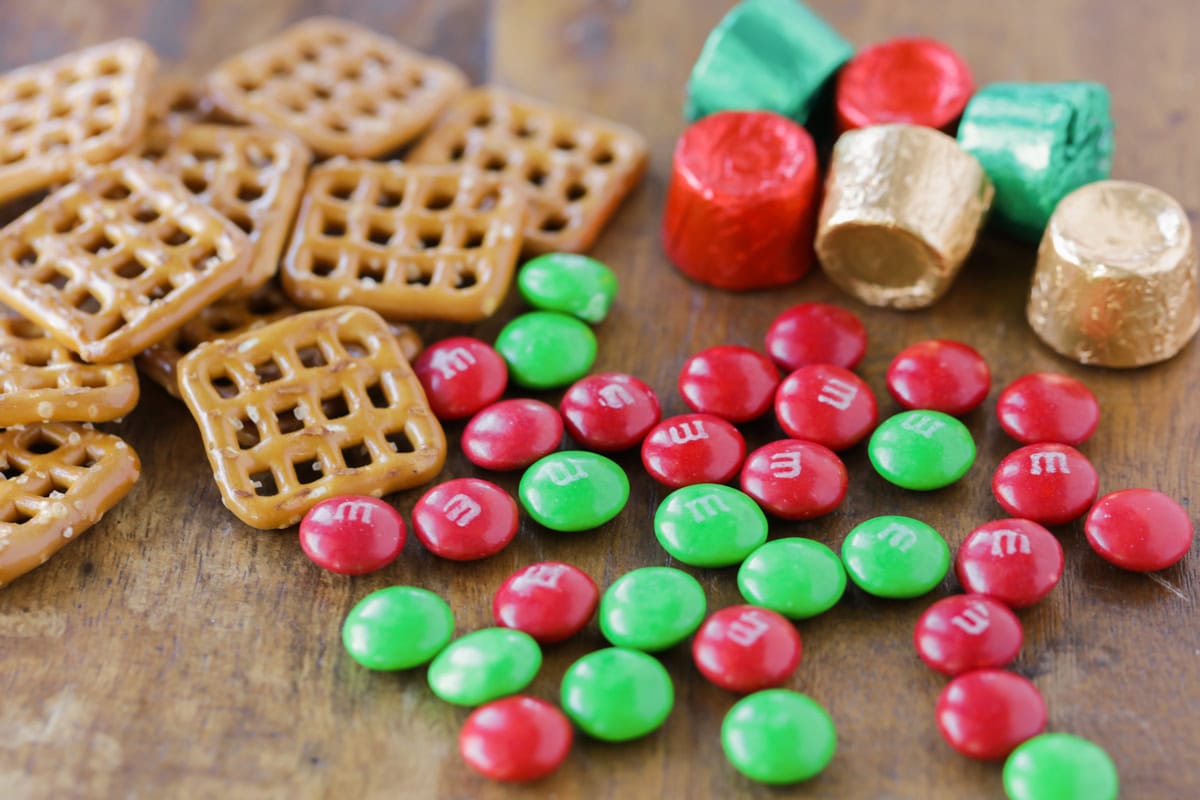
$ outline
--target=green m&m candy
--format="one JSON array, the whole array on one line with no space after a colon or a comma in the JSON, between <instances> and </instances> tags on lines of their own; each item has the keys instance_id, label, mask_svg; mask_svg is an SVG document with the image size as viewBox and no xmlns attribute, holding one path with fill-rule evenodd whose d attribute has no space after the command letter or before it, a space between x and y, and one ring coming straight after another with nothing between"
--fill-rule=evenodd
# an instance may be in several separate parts
<instances>
[{"instance_id":1,"label":"green m&m candy","mask_svg":"<svg viewBox=\"0 0 1200 800\"><path fill-rule=\"evenodd\" d=\"M721 730L722 745L727 758L740 773L753 780L770 784L790 784L810 779L820 773L833 758L836 748L836 729L831 717L819 704L804 694L784 689L771 689L752 694L737 702L726 715Z\"/></svg>"},{"instance_id":2,"label":"green m&m candy","mask_svg":"<svg viewBox=\"0 0 1200 800\"><path fill-rule=\"evenodd\" d=\"M427 677L430 688L443 701L457 705L474 706L519 692L531 683L541 666L542 654L537 642L529 635L521 631L505 628L488 628L467 634L448 645L430 665Z\"/></svg>"},{"instance_id":3,"label":"green m&m candy","mask_svg":"<svg viewBox=\"0 0 1200 800\"><path fill-rule=\"evenodd\" d=\"M545 527L558 531L580 531L595 528L612 519L625 507L630 491L628 479L623 469L609 458L586 451L564 451L547 455L530 466L522 476L518 490L522 505L534 520Z\"/></svg>"},{"instance_id":4,"label":"green m&m candy","mask_svg":"<svg viewBox=\"0 0 1200 800\"><path fill-rule=\"evenodd\" d=\"M427 663L445 647L453 636L454 618L449 605L439 596L425 589L407 586L393 586L370 593L351 610L343 624L342 637L345 649L362 666L376 670L404 670Z\"/></svg>"},{"instance_id":5,"label":"green m&m candy","mask_svg":"<svg viewBox=\"0 0 1200 800\"><path fill-rule=\"evenodd\" d=\"M563 312L592 323L599 323L606 317L616 296L618 283L614 272L599 261L583 255L568 253L548 253L535 258L525 264L517 275L518 290L527 303L541 310Z\"/></svg>"},{"instance_id":6,"label":"green m&m candy","mask_svg":"<svg viewBox=\"0 0 1200 800\"><path fill-rule=\"evenodd\" d=\"M976 447L969 431L962 422L944 413L930 410L913 410L897 414L883 422L873 433L868 444L868 455L877 472L888 481L903 488L914 490L931 490L948 486L962 477L972 467L976 454Z\"/></svg>"},{"instance_id":7,"label":"green m&m candy","mask_svg":"<svg viewBox=\"0 0 1200 800\"><path fill-rule=\"evenodd\" d=\"M950 552L947 543L937 531L923 522L903 516L881 516L863 522L850 531L843 543L841 556L850 579L867 593L883 598L914 598L928 593L946 576L950 565Z\"/></svg>"},{"instance_id":8,"label":"green m&m candy","mask_svg":"<svg viewBox=\"0 0 1200 800\"><path fill-rule=\"evenodd\" d=\"M625 741L645 736L661 726L672 709L674 701L674 688L667 670L655 658L640 651L615 647L596 651L582 657L567 669L561 684L561 705L566 714L588 735L606 741Z\"/></svg>"},{"instance_id":9,"label":"green m&m candy","mask_svg":"<svg viewBox=\"0 0 1200 800\"><path fill-rule=\"evenodd\" d=\"M793 619L806 619L831 609L843 595L846 584L846 574L840 559L829 547L812 539L785 538L769 542L756 549L742 564L737 575L738 589L747 602L770 609Z\"/></svg>"},{"instance_id":10,"label":"green m&m candy","mask_svg":"<svg viewBox=\"0 0 1200 800\"><path fill-rule=\"evenodd\" d=\"M684 572L670 567L644 567L627 573L616 580L602 596L599 607L600 629L607 640L617 646L652 652L666 649L682 641L697 629L705 617L707 606L703 589L696 579Z\"/></svg>"},{"instance_id":11,"label":"green m&m candy","mask_svg":"<svg viewBox=\"0 0 1200 800\"><path fill-rule=\"evenodd\" d=\"M1003 769L1003 784L1009 800L1117 800L1119 789L1119 779L1115 765L1104 750L1089 740L1066 733L1046 733L1034 737L1021 744L1008 756Z\"/></svg>"},{"instance_id":12,"label":"green m&m candy","mask_svg":"<svg viewBox=\"0 0 1200 800\"><path fill-rule=\"evenodd\" d=\"M702 567L720 567L739 563L768 538L768 523L765 515L756 502L744 493L727 486L716 484L697 484L678 489L665 498L656 513L654 521L655 534L663 548L673 557L688 565Z\"/></svg>"},{"instance_id":13,"label":"green m&m candy","mask_svg":"<svg viewBox=\"0 0 1200 800\"><path fill-rule=\"evenodd\" d=\"M509 322L500 332L495 342L495 348L507 363L510 377L518 385L532 389L551 389L567 385L584 376L590 369L595 360L597 347L595 336L587 325L574 317L553 311L537 311L520 315Z\"/></svg>"}]
</instances>

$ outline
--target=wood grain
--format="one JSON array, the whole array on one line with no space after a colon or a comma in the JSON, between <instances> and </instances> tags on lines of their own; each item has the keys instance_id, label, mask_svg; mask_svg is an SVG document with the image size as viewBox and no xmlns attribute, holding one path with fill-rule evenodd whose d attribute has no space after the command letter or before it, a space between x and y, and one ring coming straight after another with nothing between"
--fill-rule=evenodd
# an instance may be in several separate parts
<instances>
[{"instance_id":1,"label":"wood grain","mask_svg":"<svg viewBox=\"0 0 1200 800\"><path fill-rule=\"evenodd\" d=\"M529 789L487 784L458 761L455 735L467 713L434 700L422 673L372 674L354 665L340 647L339 628L346 611L367 592L390 584L418 584L441 592L456 610L460 633L488 625L491 593L513 569L546 557L576 562L605 586L631 567L670 563L651 535L651 516L663 494L632 456L622 458L634 484L630 505L617 520L594 532L564 536L525 523L512 547L484 563L456 564L436 560L410 540L400 561L378 575L349 579L321 572L303 557L293 532L260 534L241 525L221 507L194 425L181 404L146 382L141 406L121 424L103 426L126 437L143 457L143 481L102 523L43 567L0 592L0 797L268 797L648 797L1001 798L999 767L955 756L936 734L931 712L943 680L921 665L910 646L913 621L933 598L885 603L852 590L833 612L800 624L805 660L790 684L827 706L839 726L839 753L826 773L805 786L773 791L741 779L721 756L718 726L734 698L701 680L682 646L663 655L677 686L677 708L661 731L639 742L611 746L582 739L561 772ZM935 335L970 342L990 359L996 383L989 401L966 419L979 444L979 462L959 485L927 495L896 490L872 473L861 446L848 454L852 491L837 513L809 523L773 524L773 535L810 535L837 548L852 524L880 513L906 513L931 522L954 546L977 524L1003 515L988 491L990 472L1013 445L992 415L998 388L1029 370L1059 370L1086 380L1102 400L1100 431L1083 448L1101 472L1102 491L1149 485L1187 502L1197 493L1192 459L1200 442L1200 349L1194 344L1168 364L1130 372L1084 369L1054 356L1029 332L1021 313L1035 254L1031 246L988 235L947 298L931 311L905 314L857 307L815 273L788 290L735 296L693 285L669 267L658 245L657 230L686 75L705 34L730 4L713 0L446 0L326 3L126 0L109 4L0 1L0 65L6 68L119 35L143 36L183 70L199 71L301 16L319 11L341 14L461 64L475 81L492 80L568 105L611 116L644 132L652 145L651 171L594 250L623 280L619 305L598 331L601 347L596 369L633 371L660 391L668 414L683 411L673 380L687 354L726 341L758 347L771 316L797 301L845 303L863 315L873 339L860 372L879 394L884 414L898 410L883 390L885 365L902 345ZM1016 669L1035 680L1049 703L1051 728L1095 738L1115 757L1127 798L1182 798L1200 789L1200 640L1197 554L1155 577L1119 572L1090 553L1078 524L1058 530L1069 560L1063 582L1043 603L1020 614L1028 637ZM1115 175L1156 184L1180 199L1200 225L1200 149L1195 41L1200 15L1194 0L1162 0L1152 6L1108 0L1024 0L1005 3L929 3L922 0L816 0L813 4L857 45L915 32L945 39L967 57L979 81L1095 78L1112 87L1118 132ZM578 639L549 649L532 693L553 700L566 665L602 642L594 624ZM690 570L702 581L713 609L738 602L733 570ZM456 450L461 425L453 425L447 477L476 474ZM472 330L487 340L520 306L511 298L495 319ZM781 435L771 422L747 428L752 446ZM407 516L418 492L392 498ZM467 328L430 325L429 338ZM516 475L497 480L515 491ZM936 597L957 588L949 578Z\"/></svg>"}]
</instances>

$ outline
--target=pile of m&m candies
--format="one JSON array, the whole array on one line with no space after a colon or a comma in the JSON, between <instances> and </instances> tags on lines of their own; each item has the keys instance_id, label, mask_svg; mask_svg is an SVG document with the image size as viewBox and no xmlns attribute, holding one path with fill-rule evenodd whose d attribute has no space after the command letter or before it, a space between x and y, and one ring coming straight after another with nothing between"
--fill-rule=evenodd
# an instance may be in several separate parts
<instances>
[{"instance_id":1,"label":"pile of m&m candies","mask_svg":"<svg viewBox=\"0 0 1200 800\"><path fill-rule=\"evenodd\" d=\"M669 490L654 515L653 534L669 557L692 568L737 567L737 586L746 604L710 611L702 584L682 569L649 564L618 576L603 592L591 576L568 562L544 561L517 569L492 594L493 626L454 638L454 612L435 592L398 585L368 594L343 624L343 644L353 659L371 670L403 670L428 665L428 687L442 701L474 708L460 732L460 753L477 772L502 782L534 780L555 770L569 754L575 730L602 741L626 741L650 734L665 722L675 703L674 681L654 654L688 641L697 671L714 684L743 697L729 709L719 735L730 764L752 780L782 784L811 779L836 753L836 724L815 699L783 687L798 670L804 650L795 624L836 606L849 583L878 598L911 598L930 593L953 568L965 593L939 600L922 615L913 638L920 660L951 678L934 709L937 728L952 748L977 759L1008 759L1003 777L1010 796L1019 800L1115 797L1117 772L1101 748L1069 734L1045 733L1048 708L1032 681L1005 669L1018 655L1024 634L1015 611L1044 599L1063 574L1063 550L1049 529L1087 514L1086 537L1100 556L1125 569L1159 570L1182 558L1192 539L1190 520L1174 501L1148 489L1118 492L1097 500L1098 473L1077 449L1099 424L1099 403L1083 385L1062 375L1034 374L1017 379L1001 393L996 410L1002 429L1024 445L1002 461L993 478L994 497L1012 518L986 522L970 533L954 555L940 533L919 519L890 515L860 521L846 534L839 553L811 537L768 538L771 520L803 520L829 514L846 498L850 477L838 453L866 441L870 463L883 478L903 488L927 492L963 478L975 460L975 442L958 417L978 408L992 387L984 357L963 343L932 339L897 353L887 372L887 390L904 410L880 423L876 394L854 371L867 349L863 322L844 308L810 302L785 310L767 329L763 352L735 344L709 348L685 360L676 387L691 413L663 419L655 390L631 374L588 374L597 346L587 322L600 322L613 302L617 283L605 266L585 257L554 254L531 261L518 276L523 296L536 310L506 325L495 346L458 336L431 345L413 365L440 419L466 419L461 447L481 470L523 470L516 499L491 481L473 477L452 479L428 489L412 509L415 538L438 557L465 562L494 555L517 535L521 508L534 522L554 531L591 531L617 517L630 497L629 477L607 454L638 448L647 473ZM398 556L406 538L406 523L389 504L370 497L342 497L315 506L299 528L304 551L320 566L349 576L381 569ZM558 706L524 694L542 666L542 649L577 635L595 618L610 647L586 654L563 674ZM772 413L785 436L749 453L739 426ZM566 386L559 408L531 398L503 398L510 380L531 390ZM565 430L580 448L560 450ZM564 343L583 352L545 354Z\"/></svg>"}]
</instances>

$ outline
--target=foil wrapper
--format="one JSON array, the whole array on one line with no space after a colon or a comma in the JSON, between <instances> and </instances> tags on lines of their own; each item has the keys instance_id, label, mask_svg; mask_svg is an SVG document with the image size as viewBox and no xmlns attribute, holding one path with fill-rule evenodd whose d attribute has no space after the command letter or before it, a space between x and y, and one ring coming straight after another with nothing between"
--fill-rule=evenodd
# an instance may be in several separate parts
<instances>
[{"instance_id":1,"label":"foil wrapper","mask_svg":"<svg viewBox=\"0 0 1200 800\"><path fill-rule=\"evenodd\" d=\"M1183 207L1164 191L1140 183L1108 180L1085 185L1065 197L1054 211L1042 240L1027 310L1027 319L1037 335L1055 351L1083 364L1122 368L1136 367L1167 360L1179 352L1200 328L1197 255L1191 228Z\"/></svg>"},{"instance_id":2,"label":"foil wrapper","mask_svg":"<svg viewBox=\"0 0 1200 800\"><path fill-rule=\"evenodd\" d=\"M905 124L872 126L843 134L835 144L816 236L816 249L819 261L832 282L866 304L913 310L931 305L947 292L974 244L993 197L993 186L978 161L961 149L953 138L933 129Z\"/></svg>"}]
</instances>

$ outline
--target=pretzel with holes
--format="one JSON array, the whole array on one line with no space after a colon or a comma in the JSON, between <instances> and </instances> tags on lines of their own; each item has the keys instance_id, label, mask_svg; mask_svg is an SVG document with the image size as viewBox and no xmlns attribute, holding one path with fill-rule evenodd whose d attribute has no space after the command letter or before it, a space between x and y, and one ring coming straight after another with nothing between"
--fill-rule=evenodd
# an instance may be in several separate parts
<instances>
[{"instance_id":1,"label":"pretzel with holes","mask_svg":"<svg viewBox=\"0 0 1200 800\"><path fill-rule=\"evenodd\" d=\"M112 365L92 365L83 363L79 357L50 338L36 325L18 317L0 317L0 428L39 422L62 421L99 422L120 418L135 407L139 396L139 385L133 365L128 362Z\"/></svg>"},{"instance_id":2,"label":"pretzel with holes","mask_svg":"<svg viewBox=\"0 0 1200 800\"><path fill-rule=\"evenodd\" d=\"M241 296L248 295L273 277L299 202L312 153L298 140L283 132L217 125L196 124L181 128L157 153L145 152L146 157L154 157L158 167L178 178L195 198L234 222L249 237L251 250L249 267L230 295Z\"/></svg>"},{"instance_id":3,"label":"pretzel with holes","mask_svg":"<svg viewBox=\"0 0 1200 800\"><path fill-rule=\"evenodd\" d=\"M509 287L520 250L525 197L514 185L500 178L457 167L410 168L398 163L337 160L318 166L311 172L293 237L282 268L283 286L294 301L304 306L363 305L393 319L435 319L470 322L489 316L499 307Z\"/></svg>"},{"instance_id":4,"label":"pretzel with holes","mask_svg":"<svg viewBox=\"0 0 1200 800\"><path fill-rule=\"evenodd\" d=\"M429 406L419 382L381 317L365 308L341 307L299 314L229 339L199 346L178 362L179 389L197 423L225 505L244 523L260 529L282 528L297 522L312 505L328 497L350 494L378 496L428 482L440 471L446 456L445 436Z\"/></svg>"},{"instance_id":5,"label":"pretzel with holes","mask_svg":"<svg viewBox=\"0 0 1200 800\"><path fill-rule=\"evenodd\" d=\"M638 184L646 167L647 149L642 137L629 128L595 117L565 110L500 88L486 87L469 91L452 104L405 160L412 164L461 164L508 176L525 189L531 201L525 229L525 249L532 253L559 251L580 252L588 249L626 195Z\"/></svg>"},{"instance_id":6,"label":"pretzel with holes","mask_svg":"<svg viewBox=\"0 0 1200 800\"><path fill-rule=\"evenodd\" d=\"M43 327L50 335L92 363L114 363L127 360L169 334L243 278L250 252L248 238L233 223L191 197L176 180L137 159L125 159L92 169L88 174L52 195L0 231L0 300Z\"/></svg>"},{"instance_id":7,"label":"pretzel with holes","mask_svg":"<svg viewBox=\"0 0 1200 800\"><path fill-rule=\"evenodd\" d=\"M248 297L234 298L227 297L207 307L182 327L138 356L136 360L137 368L175 397L179 397L176 364L182 357L203 343L236 336L298 313L299 309L290 302L276 282L270 282ZM423 344L420 335L407 324L389 324L389 329L396 338L406 359L411 362L421 351Z\"/></svg>"},{"instance_id":8,"label":"pretzel with holes","mask_svg":"<svg viewBox=\"0 0 1200 800\"><path fill-rule=\"evenodd\" d=\"M91 429L90 425L50 423L0 430L0 587L47 561L57 551L99 521L100 517L128 493L139 477L140 465L137 455L118 437Z\"/></svg>"},{"instance_id":9,"label":"pretzel with holes","mask_svg":"<svg viewBox=\"0 0 1200 800\"><path fill-rule=\"evenodd\" d=\"M208 85L219 109L242 121L287 130L304 141L322 156L379 157L413 140L467 83L460 69L447 62L423 56L361 26L333 18L309 18L222 63L209 76Z\"/></svg>"},{"instance_id":10,"label":"pretzel with holes","mask_svg":"<svg viewBox=\"0 0 1200 800\"><path fill-rule=\"evenodd\" d=\"M107 162L136 147L142 135L146 117L147 97L157 62L152 50L139 40L123 39L71 53L52 60L16 69L0 77L0 203L68 179L79 165Z\"/></svg>"}]
</instances>

